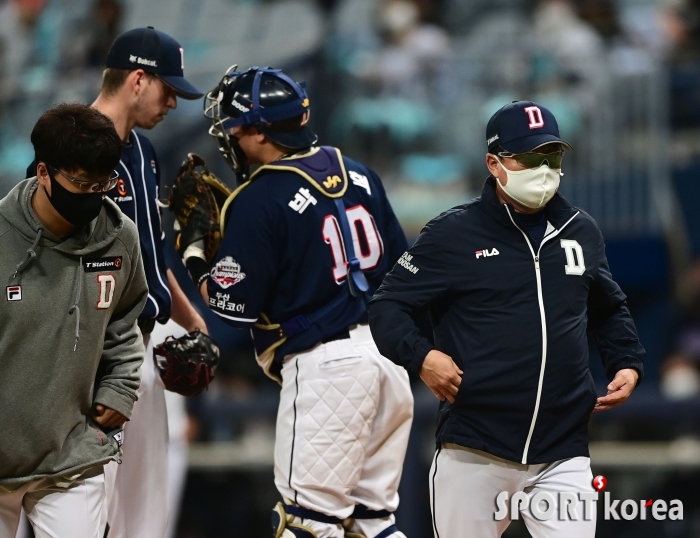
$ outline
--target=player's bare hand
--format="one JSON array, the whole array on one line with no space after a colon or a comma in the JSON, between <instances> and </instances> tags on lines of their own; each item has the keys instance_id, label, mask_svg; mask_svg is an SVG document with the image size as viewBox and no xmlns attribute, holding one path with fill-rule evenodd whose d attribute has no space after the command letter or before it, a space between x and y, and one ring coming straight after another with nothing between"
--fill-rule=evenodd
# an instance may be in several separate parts
<instances>
[{"instance_id":1,"label":"player's bare hand","mask_svg":"<svg viewBox=\"0 0 700 538\"><path fill-rule=\"evenodd\" d=\"M463 373L457 366L451 357L437 350L431 350L426 356L420 372L420 377L437 397L441 401L447 400L453 404L461 383Z\"/></svg>"},{"instance_id":2,"label":"player's bare hand","mask_svg":"<svg viewBox=\"0 0 700 538\"><path fill-rule=\"evenodd\" d=\"M193 332L194 330L198 330L203 333L209 335L208 330L205 322L203 318L198 314L192 316L192 319L186 328L189 332Z\"/></svg>"},{"instance_id":3,"label":"player's bare hand","mask_svg":"<svg viewBox=\"0 0 700 538\"><path fill-rule=\"evenodd\" d=\"M618 371L614 378L607 388L607 395L598 398L593 412L608 410L623 403L628 399L635 387L639 377L638 372L634 369L623 369Z\"/></svg>"},{"instance_id":4,"label":"player's bare hand","mask_svg":"<svg viewBox=\"0 0 700 538\"><path fill-rule=\"evenodd\" d=\"M106 407L101 404L96 404L92 414L93 419L101 426L107 428L117 428L123 426L127 419L119 412Z\"/></svg>"}]
</instances>

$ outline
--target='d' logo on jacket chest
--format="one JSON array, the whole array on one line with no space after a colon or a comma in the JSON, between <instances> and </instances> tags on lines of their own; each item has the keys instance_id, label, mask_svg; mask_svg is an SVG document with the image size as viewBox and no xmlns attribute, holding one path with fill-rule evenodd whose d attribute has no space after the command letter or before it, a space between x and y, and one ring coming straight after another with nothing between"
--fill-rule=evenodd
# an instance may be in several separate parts
<instances>
[{"instance_id":1,"label":"'d' logo on jacket chest","mask_svg":"<svg viewBox=\"0 0 700 538\"><path fill-rule=\"evenodd\" d=\"M98 285L98 300L95 307L99 310L104 310L109 309L112 303L116 286L116 272L121 270L123 263L123 256L115 256L113 257L103 257L83 260L83 269L85 273L99 273L96 277L96 281Z\"/></svg>"},{"instance_id":2,"label":"'d' logo on jacket chest","mask_svg":"<svg viewBox=\"0 0 700 538\"><path fill-rule=\"evenodd\" d=\"M96 307L99 310L109 309L113 301L116 284L116 279L114 274L107 273L97 275L97 280L99 287L99 296Z\"/></svg>"}]
</instances>

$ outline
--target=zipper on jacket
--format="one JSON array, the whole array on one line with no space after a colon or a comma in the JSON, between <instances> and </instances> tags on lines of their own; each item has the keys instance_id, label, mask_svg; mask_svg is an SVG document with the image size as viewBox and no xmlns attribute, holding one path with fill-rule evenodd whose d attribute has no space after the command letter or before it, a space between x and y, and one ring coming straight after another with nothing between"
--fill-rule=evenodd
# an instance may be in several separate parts
<instances>
[{"instance_id":1,"label":"zipper on jacket","mask_svg":"<svg viewBox=\"0 0 700 538\"><path fill-rule=\"evenodd\" d=\"M515 222L507 205L503 204L513 225L521 232L533 257L536 277L538 302L540 313L542 332L542 353L536 400L532 418L522 457L521 463L526 464L530 444L534 430L538 414L541 399L546 362L547 350L547 336L546 319L543 298L540 265L540 253L543 246L547 241L560 233L579 213L579 211L567 221L560 229L556 230L543 238L536 254L527 235Z\"/></svg>"}]
</instances>

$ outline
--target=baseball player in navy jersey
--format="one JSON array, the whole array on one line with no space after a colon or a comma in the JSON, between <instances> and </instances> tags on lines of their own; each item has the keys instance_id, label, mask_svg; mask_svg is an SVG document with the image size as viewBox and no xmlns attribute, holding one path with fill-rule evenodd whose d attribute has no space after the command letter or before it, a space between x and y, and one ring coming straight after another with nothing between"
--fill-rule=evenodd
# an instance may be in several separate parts
<instances>
[{"instance_id":1,"label":"baseball player in navy jersey","mask_svg":"<svg viewBox=\"0 0 700 538\"><path fill-rule=\"evenodd\" d=\"M501 108L488 122L486 163L490 172L481 197L450 210L431 221L381 285L369 306L371 330L383 354L419 375L441 401L437 432L438 446L430 473L431 505L436 538L498 538L510 524L510 497L525 495L517 507L532 535L542 538L594 538L596 519L587 430L590 413L624 403L642 376L644 355L623 292L610 276L602 235L593 219L558 194L564 150L571 147L560 138L556 119L546 108L531 102L514 102ZM589 367L587 335L593 337L611 381L604 396L597 398ZM422 338L413 317L426 309L431 316L435 345ZM546 516L550 500L557 510Z\"/></svg>"},{"instance_id":2,"label":"baseball player in navy jersey","mask_svg":"<svg viewBox=\"0 0 700 538\"><path fill-rule=\"evenodd\" d=\"M169 111L177 106L176 97L191 100L199 99L203 94L184 78L184 52L178 42L164 33L149 27L128 31L116 39L107 57L102 89L93 106L112 119L125 144L119 169L120 179L113 198L124 212L137 223L149 288L149 298L139 321L147 348L139 394L132 418L125 428L124 455L121 466L111 465L106 468L107 485L114 479L114 491L106 506L106 518L110 528L108 538L162 538L167 526L167 445L168 441L167 414L163 387L153 361L150 333L156 321L163 323L170 318L189 331L199 328L206 333L205 322L189 302L171 271L166 268L163 251L165 247L157 201L160 182L160 169L155 152L149 140L133 128L150 129L163 120Z\"/></svg>"},{"instance_id":3,"label":"baseball player in navy jersey","mask_svg":"<svg viewBox=\"0 0 700 538\"><path fill-rule=\"evenodd\" d=\"M119 175L117 186L107 194L137 226L143 261L149 288L148 299L139 320L146 347L146 359L143 363L137 401L132 417L125 427L122 464L108 464L105 469L106 501L104 505L102 527L109 525L108 538L162 538L166 532L167 518L168 430L164 389L154 364L150 334L156 321L164 323L170 318L189 331L198 328L206 332L205 322L189 302L164 260L164 236L161 228L160 211L157 204L160 170L155 150L148 139L133 128L150 129L163 120L170 110L177 107L176 97L193 100L203 95L183 77L184 52L178 42L164 33L150 27L131 30L117 37L108 54L101 91L93 106L112 120L123 143L123 150L117 171ZM35 166L31 165L27 175L35 175Z\"/></svg>"},{"instance_id":4,"label":"baseball player in navy jersey","mask_svg":"<svg viewBox=\"0 0 700 538\"><path fill-rule=\"evenodd\" d=\"M205 100L206 114L214 122L211 130L231 167L243 178L246 164L262 165L228 198L222 219L224 234L212 268L204 260L200 244L182 245L187 266L213 311L233 327L251 329L258 360L265 372L283 385L276 427L274 481L284 500L273 511L273 536L289 538L402 538L393 515L399 501L397 492L412 419L413 400L406 372L379 354L367 326L366 300L406 247L406 241L376 173L332 147L315 147L317 136L308 128L309 100L303 87L277 69L252 68L245 72L229 71Z\"/></svg>"}]
</instances>

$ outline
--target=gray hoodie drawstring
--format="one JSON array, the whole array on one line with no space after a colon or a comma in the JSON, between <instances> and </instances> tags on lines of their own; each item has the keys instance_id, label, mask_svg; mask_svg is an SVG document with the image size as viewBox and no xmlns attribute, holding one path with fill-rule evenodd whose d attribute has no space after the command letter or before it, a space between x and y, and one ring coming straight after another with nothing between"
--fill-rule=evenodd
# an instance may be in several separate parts
<instances>
[{"instance_id":1,"label":"gray hoodie drawstring","mask_svg":"<svg viewBox=\"0 0 700 538\"><path fill-rule=\"evenodd\" d=\"M37 255L34 249L35 249L42 236L43 230L39 227L36 237L34 241L27 251L23 260L17 264L15 270L11 279L15 279L19 273L23 271L33 260Z\"/></svg>"},{"instance_id":2,"label":"gray hoodie drawstring","mask_svg":"<svg viewBox=\"0 0 700 538\"><path fill-rule=\"evenodd\" d=\"M81 255L79 263L79 267L76 276L77 283L76 296L73 305L69 308L68 314L71 315L76 311L76 322L74 352L76 351L79 339L80 339L79 331L80 319L80 313L79 302L81 293L82 279L83 260Z\"/></svg>"}]
</instances>

